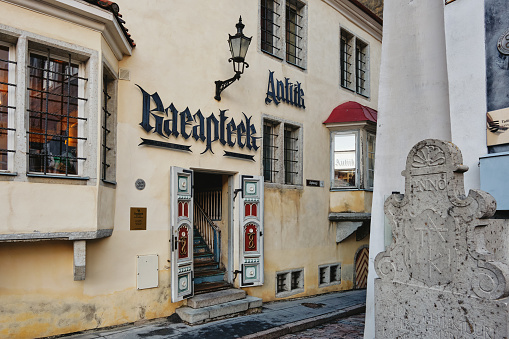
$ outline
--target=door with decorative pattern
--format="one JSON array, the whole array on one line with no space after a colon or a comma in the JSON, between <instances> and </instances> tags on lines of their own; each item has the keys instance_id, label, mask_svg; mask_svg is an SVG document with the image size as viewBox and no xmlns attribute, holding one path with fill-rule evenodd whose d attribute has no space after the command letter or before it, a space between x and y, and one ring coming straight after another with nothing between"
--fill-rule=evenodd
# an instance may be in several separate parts
<instances>
[{"instance_id":1,"label":"door with decorative pattern","mask_svg":"<svg viewBox=\"0 0 509 339\"><path fill-rule=\"evenodd\" d=\"M171 178L170 183L170 202L171 241L171 297L173 303L193 296L194 291L193 286L194 271L193 264L193 181L193 171L177 167L171 167L170 174Z\"/></svg>"},{"instance_id":2,"label":"door with decorative pattern","mask_svg":"<svg viewBox=\"0 0 509 339\"><path fill-rule=\"evenodd\" d=\"M263 237L264 203L264 199L263 176L241 176L240 180L241 190L240 206L239 210L240 218L240 251L241 279L240 286L243 287L263 285L264 279Z\"/></svg>"},{"instance_id":3,"label":"door with decorative pattern","mask_svg":"<svg viewBox=\"0 0 509 339\"><path fill-rule=\"evenodd\" d=\"M367 287L368 268L369 260L369 247L363 247L357 252L355 260L355 289L362 289Z\"/></svg>"}]
</instances>

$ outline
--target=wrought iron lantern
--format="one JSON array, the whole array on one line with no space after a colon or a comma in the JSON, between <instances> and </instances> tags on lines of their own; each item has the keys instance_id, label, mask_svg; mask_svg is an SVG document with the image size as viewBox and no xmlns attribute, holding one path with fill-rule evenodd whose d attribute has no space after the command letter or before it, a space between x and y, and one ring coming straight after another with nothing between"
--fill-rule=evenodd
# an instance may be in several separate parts
<instances>
[{"instance_id":1,"label":"wrought iron lantern","mask_svg":"<svg viewBox=\"0 0 509 339\"><path fill-rule=\"evenodd\" d=\"M229 39L228 39L231 55L228 61L233 63L233 67L235 74L232 78L224 81L219 80L215 81L216 87L216 93L214 98L219 101L221 100L220 93L234 82L240 79L241 74L243 74L245 68L248 68L249 66L245 61L245 57L247 53L248 48L251 41L252 37L248 38L242 32L245 26L242 22L242 18L239 16L239 21L236 25L237 33L233 36L229 34Z\"/></svg>"}]
</instances>

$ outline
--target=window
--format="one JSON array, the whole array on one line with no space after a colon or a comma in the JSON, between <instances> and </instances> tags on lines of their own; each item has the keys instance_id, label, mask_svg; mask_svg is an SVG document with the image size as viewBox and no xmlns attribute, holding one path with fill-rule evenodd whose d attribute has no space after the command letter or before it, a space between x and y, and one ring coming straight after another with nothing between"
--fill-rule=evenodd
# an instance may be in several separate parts
<instances>
[{"instance_id":1,"label":"window","mask_svg":"<svg viewBox=\"0 0 509 339\"><path fill-rule=\"evenodd\" d=\"M277 167L277 160L276 156L277 146L277 130L279 123L267 120L264 120L263 129L263 173L265 181L272 182L276 182L276 176L278 172Z\"/></svg>"},{"instance_id":2,"label":"window","mask_svg":"<svg viewBox=\"0 0 509 339\"><path fill-rule=\"evenodd\" d=\"M319 287L325 287L327 286L341 284L341 263L334 263L336 264L319 265Z\"/></svg>"},{"instance_id":3,"label":"window","mask_svg":"<svg viewBox=\"0 0 509 339\"><path fill-rule=\"evenodd\" d=\"M84 83L87 79L79 76L79 65L71 60L71 54L66 58L51 55L50 50L45 54L33 51L30 54L28 69L29 78L28 89L28 113L29 119L28 134L29 172L45 174L53 173L67 176L78 174L79 162L86 160L82 155L83 141L87 139L82 136L84 123L87 119L79 115L80 108L87 99L83 97L84 89Z\"/></svg>"},{"instance_id":4,"label":"window","mask_svg":"<svg viewBox=\"0 0 509 339\"><path fill-rule=\"evenodd\" d=\"M11 47L0 42L0 171L8 171L10 163L12 163L12 158L14 151L13 146L15 129L13 128L14 112L15 108L14 101L14 90L16 86L14 82L15 74L15 67L16 63L13 59L12 54L13 52Z\"/></svg>"},{"instance_id":5,"label":"window","mask_svg":"<svg viewBox=\"0 0 509 339\"><path fill-rule=\"evenodd\" d=\"M298 269L295 269L276 273L276 298L281 298L304 292L304 271L303 267Z\"/></svg>"},{"instance_id":6,"label":"window","mask_svg":"<svg viewBox=\"0 0 509 339\"><path fill-rule=\"evenodd\" d=\"M333 157L334 167L334 179L333 187L357 187L357 156L356 152L357 148L357 133L335 133L333 137L334 151Z\"/></svg>"},{"instance_id":7,"label":"window","mask_svg":"<svg viewBox=\"0 0 509 339\"><path fill-rule=\"evenodd\" d=\"M369 97L369 45L343 28L340 31L340 82L341 86L357 93L365 97Z\"/></svg>"},{"instance_id":8,"label":"window","mask_svg":"<svg viewBox=\"0 0 509 339\"><path fill-rule=\"evenodd\" d=\"M278 55L280 50L280 39L278 31L280 27L277 23L279 20L280 14L278 14L279 2L272 0L261 0L261 50L270 54Z\"/></svg>"},{"instance_id":9,"label":"window","mask_svg":"<svg viewBox=\"0 0 509 339\"><path fill-rule=\"evenodd\" d=\"M285 125L284 136L284 165L285 175L284 184L297 184L297 180L298 170L297 166L298 162L297 158L298 154L298 147L297 143L298 139L298 128L290 125Z\"/></svg>"},{"instance_id":10,"label":"window","mask_svg":"<svg viewBox=\"0 0 509 339\"><path fill-rule=\"evenodd\" d=\"M351 131L331 131L331 189L373 189L374 177L375 147L375 134L363 129Z\"/></svg>"},{"instance_id":11,"label":"window","mask_svg":"<svg viewBox=\"0 0 509 339\"><path fill-rule=\"evenodd\" d=\"M260 0L260 28L261 38L260 47L262 51L301 68L306 68L306 49L307 33L306 29L307 9L305 3L298 0Z\"/></svg>"},{"instance_id":12,"label":"window","mask_svg":"<svg viewBox=\"0 0 509 339\"><path fill-rule=\"evenodd\" d=\"M116 176L115 174L116 170L115 166L116 152L116 133L115 104L116 80L112 74L105 68L104 70L102 96L102 110L101 133L101 178L104 183L116 184L115 180Z\"/></svg>"},{"instance_id":13,"label":"window","mask_svg":"<svg viewBox=\"0 0 509 339\"><path fill-rule=\"evenodd\" d=\"M262 171L265 182L289 185L302 185L302 128L296 124L286 122L272 118L264 118L263 123L263 148Z\"/></svg>"},{"instance_id":14,"label":"window","mask_svg":"<svg viewBox=\"0 0 509 339\"><path fill-rule=\"evenodd\" d=\"M287 0L286 5L286 23L285 27L286 31L286 61L296 65L301 66L303 61L302 52L303 39L302 22L303 17L301 13L304 4L296 0Z\"/></svg>"}]
</instances>

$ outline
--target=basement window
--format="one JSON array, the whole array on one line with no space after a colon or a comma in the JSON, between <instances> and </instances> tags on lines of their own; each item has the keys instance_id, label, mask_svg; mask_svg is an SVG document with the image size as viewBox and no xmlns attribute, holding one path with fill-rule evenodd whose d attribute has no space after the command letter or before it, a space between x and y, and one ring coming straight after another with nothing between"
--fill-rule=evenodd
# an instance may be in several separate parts
<instances>
[{"instance_id":1,"label":"basement window","mask_svg":"<svg viewBox=\"0 0 509 339\"><path fill-rule=\"evenodd\" d=\"M297 269L279 272L276 273L276 298L282 298L290 296L296 294L304 292L304 269L302 268Z\"/></svg>"},{"instance_id":2,"label":"basement window","mask_svg":"<svg viewBox=\"0 0 509 339\"><path fill-rule=\"evenodd\" d=\"M319 287L324 287L341 284L341 263L335 263L333 264L319 265Z\"/></svg>"}]
</instances>

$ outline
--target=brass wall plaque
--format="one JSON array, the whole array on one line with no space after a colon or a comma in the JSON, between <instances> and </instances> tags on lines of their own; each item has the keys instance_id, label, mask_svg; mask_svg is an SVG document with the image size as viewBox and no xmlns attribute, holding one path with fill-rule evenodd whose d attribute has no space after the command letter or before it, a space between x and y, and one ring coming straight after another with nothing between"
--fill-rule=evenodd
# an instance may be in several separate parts
<instances>
[{"instance_id":1,"label":"brass wall plaque","mask_svg":"<svg viewBox=\"0 0 509 339\"><path fill-rule=\"evenodd\" d=\"M147 208L133 207L131 207L130 212L130 230L146 230L147 210Z\"/></svg>"}]
</instances>

